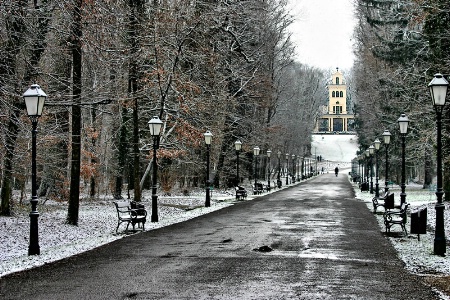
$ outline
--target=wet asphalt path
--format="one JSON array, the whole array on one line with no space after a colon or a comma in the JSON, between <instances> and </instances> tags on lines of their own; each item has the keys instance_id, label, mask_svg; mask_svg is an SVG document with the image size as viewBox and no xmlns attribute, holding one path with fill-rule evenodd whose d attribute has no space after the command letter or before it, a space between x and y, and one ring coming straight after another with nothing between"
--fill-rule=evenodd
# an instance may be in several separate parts
<instances>
[{"instance_id":1,"label":"wet asphalt path","mask_svg":"<svg viewBox=\"0 0 450 300\"><path fill-rule=\"evenodd\" d=\"M330 173L286 189L249 201L241 202L230 207L186 222L128 237L72 258L0 279L0 299L275 299L436 299L431 289L423 285L418 277L408 274L387 240L381 232L371 211L360 201L355 199L350 184L344 174L337 177ZM270 252L254 251L261 247L274 250Z\"/></svg>"}]
</instances>

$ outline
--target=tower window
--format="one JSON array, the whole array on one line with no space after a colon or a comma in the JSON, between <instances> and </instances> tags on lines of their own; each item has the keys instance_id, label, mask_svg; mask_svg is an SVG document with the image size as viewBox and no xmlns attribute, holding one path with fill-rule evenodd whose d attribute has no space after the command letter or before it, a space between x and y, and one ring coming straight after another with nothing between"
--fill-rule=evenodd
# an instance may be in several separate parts
<instances>
[{"instance_id":1,"label":"tower window","mask_svg":"<svg viewBox=\"0 0 450 300\"><path fill-rule=\"evenodd\" d=\"M343 97L343 92L342 91L338 92L340 93L339 97Z\"/></svg>"},{"instance_id":2,"label":"tower window","mask_svg":"<svg viewBox=\"0 0 450 300\"><path fill-rule=\"evenodd\" d=\"M342 106L333 106L333 114L342 114L343 110L342 111Z\"/></svg>"},{"instance_id":3,"label":"tower window","mask_svg":"<svg viewBox=\"0 0 450 300\"><path fill-rule=\"evenodd\" d=\"M332 97L336 97L336 95L335 91L332 91Z\"/></svg>"},{"instance_id":4,"label":"tower window","mask_svg":"<svg viewBox=\"0 0 450 300\"><path fill-rule=\"evenodd\" d=\"M336 77L336 85L337 85L341 84L339 82L339 77Z\"/></svg>"}]
</instances>

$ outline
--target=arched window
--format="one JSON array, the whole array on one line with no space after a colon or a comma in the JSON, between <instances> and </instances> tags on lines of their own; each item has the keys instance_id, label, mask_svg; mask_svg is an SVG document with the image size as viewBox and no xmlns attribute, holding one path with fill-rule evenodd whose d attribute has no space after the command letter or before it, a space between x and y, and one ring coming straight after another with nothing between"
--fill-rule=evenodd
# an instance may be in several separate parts
<instances>
[{"instance_id":1,"label":"arched window","mask_svg":"<svg viewBox=\"0 0 450 300\"><path fill-rule=\"evenodd\" d=\"M336 85L337 85L341 84L339 82L339 77L336 77Z\"/></svg>"},{"instance_id":2,"label":"arched window","mask_svg":"<svg viewBox=\"0 0 450 300\"><path fill-rule=\"evenodd\" d=\"M332 97L335 97L336 95L335 91L332 91Z\"/></svg>"},{"instance_id":3,"label":"arched window","mask_svg":"<svg viewBox=\"0 0 450 300\"><path fill-rule=\"evenodd\" d=\"M340 93L339 97L343 97L343 92L342 91L338 92Z\"/></svg>"}]
</instances>

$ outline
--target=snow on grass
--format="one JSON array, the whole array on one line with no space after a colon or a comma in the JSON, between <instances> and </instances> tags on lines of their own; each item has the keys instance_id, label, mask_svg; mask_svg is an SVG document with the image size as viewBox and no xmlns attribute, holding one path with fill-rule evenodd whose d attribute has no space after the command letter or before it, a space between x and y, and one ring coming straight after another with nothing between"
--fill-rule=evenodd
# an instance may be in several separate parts
<instances>
[{"instance_id":1,"label":"snow on grass","mask_svg":"<svg viewBox=\"0 0 450 300\"><path fill-rule=\"evenodd\" d=\"M118 234L115 230L117 225L117 215L112 199L108 200L82 201L80 205L78 226L65 224L67 213L67 204L50 201L38 206L39 217L38 221L39 227L39 235L40 255L28 256L28 251L30 226L29 213L31 209L30 205L18 206L13 217L6 217L0 216L0 276L35 267L83 252L125 237L125 224L120 225ZM210 207L204 207L204 196L188 197L159 197L158 208L159 223L149 223L151 213L150 209L145 228L149 230L184 221L222 208L231 205L234 198L229 192L220 193L214 192ZM148 194L143 203L147 208L151 207Z\"/></svg>"},{"instance_id":2,"label":"snow on grass","mask_svg":"<svg viewBox=\"0 0 450 300\"><path fill-rule=\"evenodd\" d=\"M414 212L420 209L427 207L427 234L420 234L420 242L417 234L410 234L410 220L409 216L406 226L408 232L408 236L389 236L390 241L397 251L399 258L403 260L408 270L416 274L439 275L450 275L450 262L449 258L436 255L433 253L436 216L435 210L436 196L434 191L426 189L422 189L422 185L410 184L405 187L406 198L406 202L410 204L409 211ZM357 198L365 202L368 208L373 211L372 199L375 195L368 192L360 192L356 184L354 184ZM450 219L447 214L450 208L450 203L444 202L445 207L444 216L444 220L445 234L448 240L450 227ZM400 194L401 190L399 186L392 186L389 191L394 193L395 205L400 205ZM385 229L382 213L375 214L381 230L383 233ZM394 225L391 230L392 232L401 231L400 226ZM380 185L380 190L384 190L384 184ZM382 212L384 211L382 207L376 211ZM447 244L448 252L450 249Z\"/></svg>"}]
</instances>

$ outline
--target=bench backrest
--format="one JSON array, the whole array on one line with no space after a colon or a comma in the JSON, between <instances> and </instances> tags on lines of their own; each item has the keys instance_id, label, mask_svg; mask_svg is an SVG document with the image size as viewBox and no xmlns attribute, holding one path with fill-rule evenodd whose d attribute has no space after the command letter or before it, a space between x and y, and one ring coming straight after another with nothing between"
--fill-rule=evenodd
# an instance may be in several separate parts
<instances>
[{"instance_id":1,"label":"bench backrest","mask_svg":"<svg viewBox=\"0 0 450 300\"><path fill-rule=\"evenodd\" d=\"M130 201L115 201L114 203L116 208L119 219L122 217L129 217L130 215Z\"/></svg>"}]
</instances>

